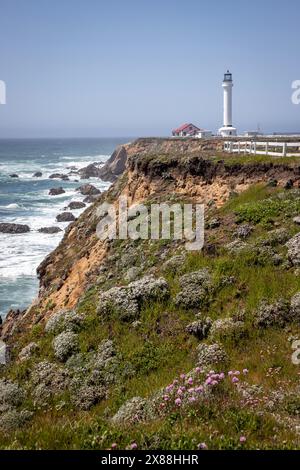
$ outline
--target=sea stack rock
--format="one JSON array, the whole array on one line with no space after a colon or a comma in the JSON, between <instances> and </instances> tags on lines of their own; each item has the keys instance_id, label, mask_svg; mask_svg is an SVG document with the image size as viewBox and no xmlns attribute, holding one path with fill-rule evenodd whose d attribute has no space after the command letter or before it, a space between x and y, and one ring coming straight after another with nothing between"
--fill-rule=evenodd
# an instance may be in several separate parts
<instances>
[{"instance_id":1,"label":"sea stack rock","mask_svg":"<svg viewBox=\"0 0 300 470\"><path fill-rule=\"evenodd\" d=\"M83 202L77 201L73 201L67 206L72 210L80 209L86 207L86 204Z\"/></svg>"},{"instance_id":2,"label":"sea stack rock","mask_svg":"<svg viewBox=\"0 0 300 470\"><path fill-rule=\"evenodd\" d=\"M105 164L99 171L99 177L104 181L114 182L125 170L127 161L127 152L125 146L119 146L113 153L109 159Z\"/></svg>"},{"instance_id":3,"label":"sea stack rock","mask_svg":"<svg viewBox=\"0 0 300 470\"><path fill-rule=\"evenodd\" d=\"M97 164L93 163L95 164L91 164L86 167L79 170L78 172L81 176L81 179L96 178L100 177L100 170L97 165Z\"/></svg>"},{"instance_id":4,"label":"sea stack rock","mask_svg":"<svg viewBox=\"0 0 300 470\"><path fill-rule=\"evenodd\" d=\"M49 195L53 196L58 195L64 194L65 192L65 190L61 187L57 187L59 188L51 188L49 192Z\"/></svg>"},{"instance_id":5,"label":"sea stack rock","mask_svg":"<svg viewBox=\"0 0 300 470\"><path fill-rule=\"evenodd\" d=\"M76 220L75 216L70 212L64 212L60 214L56 217L57 222L72 222Z\"/></svg>"},{"instance_id":6,"label":"sea stack rock","mask_svg":"<svg viewBox=\"0 0 300 470\"><path fill-rule=\"evenodd\" d=\"M0 223L0 231L1 233L14 234L18 234L25 233L30 231L30 227L27 225L18 224L10 223Z\"/></svg>"}]
</instances>

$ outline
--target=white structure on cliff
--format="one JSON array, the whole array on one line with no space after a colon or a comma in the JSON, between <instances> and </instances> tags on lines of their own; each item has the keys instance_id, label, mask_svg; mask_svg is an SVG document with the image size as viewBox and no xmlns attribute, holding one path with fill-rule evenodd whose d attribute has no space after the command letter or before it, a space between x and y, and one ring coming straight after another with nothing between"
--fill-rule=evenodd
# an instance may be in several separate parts
<instances>
[{"instance_id":1,"label":"white structure on cliff","mask_svg":"<svg viewBox=\"0 0 300 470\"><path fill-rule=\"evenodd\" d=\"M224 99L224 108L223 127L219 129L219 134L224 137L237 136L237 129L233 127L232 122L232 90L233 86L232 75L229 70L225 73L222 87L223 85Z\"/></svg>"}]
</instances>

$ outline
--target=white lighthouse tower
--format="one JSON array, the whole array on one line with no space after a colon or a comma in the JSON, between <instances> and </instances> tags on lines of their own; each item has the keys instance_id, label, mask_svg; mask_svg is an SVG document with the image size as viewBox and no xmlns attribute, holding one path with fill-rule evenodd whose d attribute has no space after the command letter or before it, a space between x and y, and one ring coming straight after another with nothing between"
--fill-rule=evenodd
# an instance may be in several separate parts
<instances>
[{"instance_id":1,"label":"white lighthouse tower","mask_svg":"<svg viewBox=\"0 0 300 470\"><path fill-rule=\"evenodd\" d=\"M233 86L232 75L229 70L225 73L222 87L223 85L224 99L224 108L223 127L219 129L219 134L224 137L237 136L237 129L233 127L232 122L232 90Z\"/></svg>"}]
</instances>

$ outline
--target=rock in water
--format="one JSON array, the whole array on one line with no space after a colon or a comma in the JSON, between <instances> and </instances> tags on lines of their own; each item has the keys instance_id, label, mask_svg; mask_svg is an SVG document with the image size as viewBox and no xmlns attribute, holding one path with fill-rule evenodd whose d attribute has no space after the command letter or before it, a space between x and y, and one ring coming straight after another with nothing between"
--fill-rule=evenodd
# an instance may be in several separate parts
<instances>
[{"instance_id":1,"label":"rock in water","mask_svg":"<svg viewBox=\"0 0 300 470\"><path fill-rule=\"evenodd\" d=\"M83 195L88 196L101 194L101 191L94 186L90 184L85 184L76 189L76 191L80 192Z\"/></svg>"},{"instance_id":2,"label":"rock in water","mask_svg":"<svg viewBox=\"0 0 300 470\"><path fill-rule=\"evenodd\" d=\"M72 222L76 220L75 216L71 213L69 212L64 212L60 214L56 217L57 222Z\"/></svg>"},{"instance_id":3,"label":"rock in water","mask_svg":"<svg viewBox=\"0 0 300 470\"><path fill-rule=\"evenodd\" d=\"M81 179L87 179L93 177L95 178L100 177L100 170L95 164L91 164L86 167L79 170L78 172L81 176Z\"/></svg>"},{"instance_id":4,"label":"rock in water","mask_svg":"<svg viewBox=\"0 0 300 470\"><path fill-rule=\"evenodd\" d=\"M69 180L69 177L66 175L58 173L53 173L55 174L52 174L48 177L51 179L56 179Z\"/></svg>"},{"instance_id":5,"label":"rock in water","mask_svg":"<svg viewBox=\"0 0 300 470\"><path fill-rule=\"evenodd\" d=\"M86 204L82 202L78 201L73 201L67 206L72 210L80 209L86 207Z\"/></svg>"},{"instance_id":6,"label":"rock in water","mask_svg":"<svg viewBox=\"0 0 300 470\"><path fill-rule=\"evenodd\" d=\"M61 187L57 187L59 188L51 188L49 191L49 195L53 196L58 195L64 194L65 192L65 190Z\"/></svg>"},{"instance_id":7,"label":"rock in water","mask_svg":"<svg viewBox=\"0 0 300 470\"><path fill-rule=\"evenodd\" d=\"M3 233L17 234L29 232L30 231L30 227L27 225L18 224L8 223L0 223L0 232Z\"/></svg>"},{"instance_id":8,"label":"rock in water","mask_svg":"<svg viewBox=\"0 0 300 470\"><path fill-rule=\"evenodd\" d=\"M18 175L14 173L15 174L12 174L8 175L12 178L19 178L19 175Z\"/></svg>"},{"instance_id":9,"label":"rock in water","mask_svg":"<svg viewBox=\"0 0 300 470\"><path fill-rule=\"evenodd\" d=\"M39 229L38 228L38 232L48 234L55 234L62 231L63 230L58 227L52 226L54 227L43 227Z\"/></svg>"},{"instance_id":10,"label":"rock in water","mask_svg":"<svg viewBox=\"0 0 300 470\"><path fill-rule=\"evenodd\" d=\"M33 177L38 177L36 178L42 177L43 173L42 175L42 172L38 171L39 172L35 172L33 175Z\"/></svg>"}]
</instances>

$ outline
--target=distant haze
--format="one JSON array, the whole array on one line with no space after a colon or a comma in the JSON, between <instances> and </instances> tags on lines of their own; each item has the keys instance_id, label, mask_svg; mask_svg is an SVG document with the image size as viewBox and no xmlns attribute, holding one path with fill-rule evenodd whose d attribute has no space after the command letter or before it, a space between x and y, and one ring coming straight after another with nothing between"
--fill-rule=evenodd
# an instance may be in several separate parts
<instances>
[{"instance_id":1,"label":"distant haze","mask_svg":"<svg viewBox=\"0 0 300 470\"><path fill-rule=\"evenodd\" d=\"M234 84L233 97L234 103L233 122L239 131L256 130L258 123L265 132L300 131L300 106L291 104L292 82L300 78L299 55L300 33L299 24L300 0L279 1L275 0L252 1L236 0L219 1L135 0L50 0L0 0L1 23L0 36L0 79L6 83L7 105L0 105L0 137L64 137L169 135L171 130L184 122L192 122L199 126L215 131L222 125L222 92L221 83L224 72L228 69L233 73Z\"/></svg>"}]
</instances>

